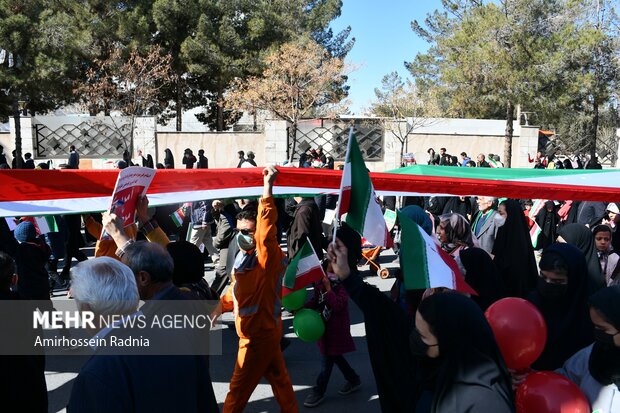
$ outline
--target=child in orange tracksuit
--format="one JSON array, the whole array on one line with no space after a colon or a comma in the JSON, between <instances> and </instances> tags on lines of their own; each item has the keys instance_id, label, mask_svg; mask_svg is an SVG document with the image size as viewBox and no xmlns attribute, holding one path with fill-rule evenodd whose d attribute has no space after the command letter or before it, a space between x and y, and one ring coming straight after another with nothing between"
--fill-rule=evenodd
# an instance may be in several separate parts
<instances>
[{"instance_id":1,"label":"child in orange tracksuit","mask_svg":"<svg viewBox=\"0 0 620 413\"><path fill-rule=\"evenodd\" d=\"M307 397L304 403L304 407L314 407L318 405L324 400L324 396L334 364L338 367L348 382L339 390L339 395L349 395L358 389L361 383L360 378L342 355L356 350L350 331L350 321L348 309L348 294L336 276L331 271L331 263L327 267L327 275L320 281L315 283L313 299L306 306L315 309L320 312L325 323L325 333L318 342L319 348L322 356L321 365L321 371L311 393Z\"/></svg>"}]
</instances>

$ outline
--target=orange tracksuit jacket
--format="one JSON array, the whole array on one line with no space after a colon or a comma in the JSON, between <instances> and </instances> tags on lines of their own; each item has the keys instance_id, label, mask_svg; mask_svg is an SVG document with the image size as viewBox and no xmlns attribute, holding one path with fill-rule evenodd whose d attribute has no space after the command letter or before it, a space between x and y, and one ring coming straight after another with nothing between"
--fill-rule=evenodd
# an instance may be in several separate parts
<instances>
[{"instance_id":1,"label":"orange tracksuit jacket","mask_svg":"<svg viewBox=\"0 0 620 413\"><path fill-rule=\"evenodd\" d=\"M281 327L281 305L280 296L281 282L286 266L286 258L277 241L277 211L273 197L260 199L254 239L256 243L256 265L252 268L232 275L232 281L226 293L221 299L222 311L234 311L236 330L240 338L237 359L230 386L224 405L223 413L242 412L248 400L262 377L266 378L271 385L275 397L284 413L298 412L296 399L280 348Z\"/></svg>"}]
</instances>

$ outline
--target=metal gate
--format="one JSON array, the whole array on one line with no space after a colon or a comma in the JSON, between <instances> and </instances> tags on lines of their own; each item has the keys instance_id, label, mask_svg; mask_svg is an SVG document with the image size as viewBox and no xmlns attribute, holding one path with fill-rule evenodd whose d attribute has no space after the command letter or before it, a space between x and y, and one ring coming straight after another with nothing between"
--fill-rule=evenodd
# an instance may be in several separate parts
<instances>
[{"instance_id":1,"label":"metal gate","mask_svg":"<svg viewBox=\"0 0 620 413\"><path fill-rule=\"evenodd\" d=\"M294 160L298 160L300 154L322 146L324 154L333 157L335 161L344 161L348 141L349 131L351 127L360 147L364 159L368 161L383 161L384 129L380 122L370 119L335 120L327 119L314 119L300 122L296 132L296 144ZM292 139L288 133L288 152L292 151Z\"/></svg>"},{"instance_id":2,"label":"metal gate","mask_svg":"<svg viewBox=\"0 0 620 413\"><path fill-rule=\"evenodd\" d=\"M66 155L69 151L70 146L74 145L82 158L97 158L120 157L129 144L131 135L130 124L125 118L108 122L103 119L91 119L74 123L63 123L54 125L43 121L37 124L37 118L33 124L34 136L34 150L37 158L51 158Z\"/></svg>"}]
</instances>

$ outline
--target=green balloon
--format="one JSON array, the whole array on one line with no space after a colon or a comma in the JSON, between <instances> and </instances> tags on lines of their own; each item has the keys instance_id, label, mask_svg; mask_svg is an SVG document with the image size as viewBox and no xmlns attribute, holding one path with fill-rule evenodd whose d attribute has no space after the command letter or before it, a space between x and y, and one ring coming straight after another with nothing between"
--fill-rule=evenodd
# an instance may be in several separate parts
<instances>
[{"instance_id":1,"label":"green balloon","mask_svg":"<svg viewBox=\"0 0 620 413\"><path fill-rule=\"evenodd\" d=\"M304 288L301 289L287 295L282 298L282 306L287 310L292 312L297 310L303 307L306 301L307 295L307 290Z\"/></svg>"},{"instance_id":2,"label":"green balloon","mask_svg":"<svg viewBox=\"0 0 620 413\"><path fill-rule=\"evenodd\" d=\"M302 340L308 342L315 342L323 336L325 329L325 325L320 314L314 310L308 309L302 309L295 314L293 321L294 333Z\"/></svg>"}]
</instances>

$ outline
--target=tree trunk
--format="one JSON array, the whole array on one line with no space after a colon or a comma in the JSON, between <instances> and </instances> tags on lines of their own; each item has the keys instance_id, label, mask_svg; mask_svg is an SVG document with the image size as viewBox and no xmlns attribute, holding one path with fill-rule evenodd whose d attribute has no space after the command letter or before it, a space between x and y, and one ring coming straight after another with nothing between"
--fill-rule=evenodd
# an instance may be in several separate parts
<instances>
[{"instance_id":1,"label":"tree trunk","mask_svg":"<svg viewBox=\"0 0 620 413\"><path fill-rule=\"evenodd\" d=\"M288 128L288 139L291 143L291 145L289 146L287 141L287 147L291 147L290 148L289 157L289 163L292 163L295 155L296 145L296 140L297 122L294 122L290 128Z\"/></svg>"},{"instance_id":2,"label":"tree trunk","mask_svg":"<svg viewBox=\"0 0 620 413\"><path fill-rule=\"evenodd\" d=\"M222 92L218 92L217 95L217 107L216 111L217 121L216 129L219 133L220 132L224 130L224 113L223 100L223 96Z\"/></svg>"},{"instance_id":3,"label":"tree trunk","mask_svg":"<svg viewBox=\"0 0 620 413\"><path fill-rule=\"evenodd\" d=\"M514 105L510 100L508 103L507 101L506 116L506 127L505 131L504 154L504 166L510 169L511 165L512 146L513 132L513 119Z\"/></svg>"},{"instance_id":4,"label":"tree trunk","mask_svg":"<svg viewBox=\"0 0 620 413\"><path fill-rule=\"evenodd\" d=\"M182 104L182 98L181 77L177 73L176 90L176 131L181 133L182 129L182 115L183 111Z\"/></svg>"},{"instance_id":5,"label":"tree trunk","mask_svg":"<svg viewBox=\"0 0 620 413\"><path fill-rule=\"evenodd\" d=\"M593 104L593 115L590 136L589 148L590 160L594 160L596 153L597 134L598 130L599 116L599 103L595 97Z\"/></svg>"},{"instance_id":6,"label":"tree trunk","mask_svg":"<svg viewBox=\"0 0 620 413\"><path fill-rule=\"evenodd\" d=\"M21 116L18 99L16 97L13 102L13 108L15 128L15 150L16 168L19 169L23 168L22 159L22 150L21 127L20 115Z\"/></svg>"}]
</instances>

